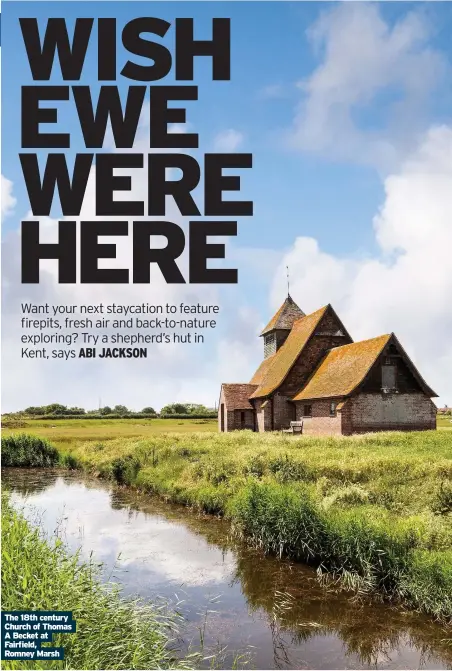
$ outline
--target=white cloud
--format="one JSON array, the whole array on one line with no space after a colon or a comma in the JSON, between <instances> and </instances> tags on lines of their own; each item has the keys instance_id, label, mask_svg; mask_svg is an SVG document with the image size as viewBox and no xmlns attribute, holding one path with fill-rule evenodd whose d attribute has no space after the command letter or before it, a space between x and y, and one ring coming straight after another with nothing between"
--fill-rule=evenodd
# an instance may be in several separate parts
<instances>
[{"instance_id":1,"label":"white cloud","mask_svg":"<svg viewBox=\"0 0 452 671\"><path fill-rule=\"evenodd\" d=\"M274 282L272 293L273 306L277 307L284 288L286 264L291 268L291 292L304 311L311 311L331 301L355 340L390 332L396 333L428 382L445 402L451 403L452 395L452 265L449 258L452 245L452 127L443 126L430 129L415 152L404 161L400 169L384 180L385 200L373 222L379 253L367 259L343 258L323 252L312 238L298 238L281 263Z\"/></svg>"},{"instance_id":2,"label":"white cloud","mask_svg":"<svg viewBox=\"0 0 452 671\"><path fill-rule=\"evenodd\" d=\"M349 159L375 165L384 170L393 168L425 124L424 116L431 92L441 80L446 68L444 58L429 46L430 28L426 16L420 13L408 13L391 27L383 19L375 3L341 3L333 10L321 15L320 19L309 29L308 36L315 49L322 57L322 61L309 78L298 84L303 96L295 117L293 128L288 139L292 147L326 154L330 158Z\"/></svg>"},{"instance_id":3,"label":"white cloud","mask_svg":"<svg viewBox=\"0 0 452 671\"><path fill-rule=\"evenodd\" d=\"M218 133L214 140L214 149L219 152L232 152L236 151L243 142L244 138L243 134L236 130L232 129L228 129Z\"/></svg>"},{"instance_id":4,"label":"white cloud","mask_svg":"<svg viewBox=\"0 0 452 671\"><path fill-rule=\"evenodd\" d=\"M13 195L13 183L2 175L1 176L1 216L3 217L8 215L12 213L16 204L16 199Z\"/></svg>"},{"instance_id":5,"label":"white cloud","mask_svg":"<svg viewBox=\"0 0 452 671\"><path fill-rule=\"evenodd\" d=\"M154 586L163 582L173 582L177 585L212 587L231 578L235 567L234 555L230 552L224 552L208 543L203 537L191 532L189 528L156 514L149 515L137 510L132 516L126 506L120 510L111 508L111 493L106 486L102 490L89 488L80 483L69 483L61 478L55 483L53 492L45 491L27 496L28 510L28 519L32 519L37 515L42 519L44 528L51 530L58 529L73 550L80 549L83 558L88 559L91 553L110 572L114 565L123 571L129 571L133 567L145 577L146 583ZM90 513L85 515L87 509L80 511L80 500L89 507ZM13 501L20 505L22 499L15 494ZM132 582L124 579L126 586ZM184 554L179 552L183 546Z\"/></svg>"}]
</instances>

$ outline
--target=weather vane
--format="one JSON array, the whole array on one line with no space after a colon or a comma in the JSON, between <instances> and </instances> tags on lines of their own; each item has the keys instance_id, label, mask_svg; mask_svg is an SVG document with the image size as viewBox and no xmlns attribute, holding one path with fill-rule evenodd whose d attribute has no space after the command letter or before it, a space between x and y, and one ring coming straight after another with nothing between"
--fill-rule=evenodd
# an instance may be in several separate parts
<instances>
[{"instance_id":1,"label":"weather vane","mask_svg":"<svg viewBox=\"0 0 452 671\"><path fill-rule=\"evenodd\" d=\"M290 295L289 288L289 268L290 267L286 266L287 276L287 286L288 296Z\"/></svg>"}]
</instances>

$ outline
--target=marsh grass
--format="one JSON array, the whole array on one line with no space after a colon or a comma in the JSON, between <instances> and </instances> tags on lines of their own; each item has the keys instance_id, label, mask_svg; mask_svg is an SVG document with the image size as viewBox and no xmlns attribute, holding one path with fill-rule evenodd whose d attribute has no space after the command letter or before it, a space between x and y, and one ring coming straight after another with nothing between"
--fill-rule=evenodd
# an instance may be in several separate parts
<instances>
[{"instance_id":1,"label":"marsh grass","mask_svg":"<svg viewBox=\"0 0 452 671\"><path fill-rule=\"evenodd\" d=\"M3 467L20 467L24 468L43 467L49 467L57 465L60 460L60 454L56 448L50 444L47 440L37 436L21 433L3 437L2 435L1 444L1 458Z\"/></svg>"},{"instance_id":2,"label":"marsh grass","mask_svg":"<svg viewBox=\"0 0 452 671\"><path fill-rule=\"evenodd\" d=\"M172 501L196 507L205 512L228 516L236 532L270 553L290 556L344 577L347 582L359 582L361 590L378 590L388 598L403 599L414 607L445 619L452 617L452 517L450 511L450 488L452 480L452 432L386 433L347 437L293 437L244 431L227 434L201 433L169 433L148 437L102 441L102 450L91 441L78 440L63 446L69 457L89 471L123 484L158 494Z\"/></svg>"}]
</instances>

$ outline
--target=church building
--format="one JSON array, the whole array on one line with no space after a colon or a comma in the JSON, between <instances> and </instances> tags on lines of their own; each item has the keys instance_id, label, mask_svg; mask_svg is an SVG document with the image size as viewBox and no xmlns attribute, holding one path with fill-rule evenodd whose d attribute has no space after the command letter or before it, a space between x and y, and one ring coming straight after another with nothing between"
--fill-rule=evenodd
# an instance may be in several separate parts
<instances>
[{"instance_id":1,"label":"church building","mask_svg":"<svg viewBox=\"0 0 452 671\"><path fill-rule=\"evenodd\" d=\"M404 431L436 429L436 407L431 399L438 396L426 383L393 333L355 343L330 304L306 316L289 294L283 304L261 333L264 346L264 359L248 383L221 384L218 420L220 432L244 429L260 432L289 429L291 421L303 422L302 433L310 435L321 434L349 434L391 430Z\"/></svg>"}]
</instances>

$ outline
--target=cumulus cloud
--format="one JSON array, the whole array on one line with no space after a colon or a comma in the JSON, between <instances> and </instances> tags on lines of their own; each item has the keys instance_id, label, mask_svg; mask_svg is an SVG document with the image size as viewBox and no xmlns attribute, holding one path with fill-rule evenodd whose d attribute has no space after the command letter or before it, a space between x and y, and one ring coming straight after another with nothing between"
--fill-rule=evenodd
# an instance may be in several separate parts
<instances>
[{"instance_id":1,"label":"cumulus cloud","mask_svg":"<svg viewBox=\"0 0 452 671\"><path fill-rule=\"evenodd\" d=\"M236 151L243 142L244 138L242 133L234 129L229 129L219 132L214 139L214 149L219 152L232 152Z\"/></svg>"},{"instance_id":2,"label":"cumulus cloud","mask_svg":"<svg viewBox=\"0 0 452 671\"><path fill-rule=\"evenodd\" d=\"M291 292L304 311L311 311L331 301L355 340L371 337L384 333L395 332L429 383L445 402L451 403L452 393L452 266L450 259L452 241L452 127L440 126L429 129L416 150L403 161L401 168L384 179L385 199L373 222L378 253L367 258L341 257L323 252L313 238L298 238L282 260L275 276L272 292L273 307L278 306L284 286L284 268L289 264L291 271Z\"/></svg>"},{"instance_id":3,"label":"cumulus cloud","mask_svg":"<svg viewBox=\"0 0 452 671\"><path fill-rule=\"evenodd\" d=\"M408 13L391 26L381 17L377 3L340 3L334 10L322 14L320 18L308 31L308 38L322 61L308 78L298 84L302 96L288 140L293 148L322 153L330 158L349 159L375 165L384 170L391 169L410 146L417 133L425 127L425 115L431 93L440 82L446 70L444 57L429 46L431 28L425 15L421 13Z\"/></svg>"},{"instance_id":4,"label":"cumulus cloud","mask_svg":"<svg viewBox=\"0 0 452 671\"><path fill-rule=\"evenodd\" d=\"M296 112L290 140L296 149L324 154L329 158L369 164L378 169L384 188L384 202L372 221L377 252L364 257L351 254L344 257L323 251L315 238L298 237L281 262L273 282L272 301L276 308L285 282L285 266L290 265L292 293L306 312L330 302L335 306L355 340L395 331L430 384L447 403L452 396L452 266L449 259L452 239L452 126L431 126L425 116L429 99L448 68L443 55L430 47L431 27L422 12L407 13L392 25L385 23L376 4L344 3L323 14L307 33L321 61L309 78L299 84L303 98Z\"/></svg>"},{"instance_id":5,"label":"cumulus cloud","mask_svg":"<svg viewBox=\"0 0 452 671\"><path fill-rule=\"evenodd\" d=\"M11 214L14 210L16 203L16 199L13 195L13 183L1 174L1 216L3 217Z\"/></svg>"},{"instance_id":6,"label":"cumulus cloud","mask_svg":"<svg viewBox=\"0 0 452 671\"><path fill-rule=\"evenodd\" d=\"M44 491L27 496L27 501L30 507L28 517L32 520L38 514L46 529L59 529L65 540L74 551L80 549L83 558L88 558L91 553L110 570L115 569L130 571L132 566L147 585L155 586L164 581L186 586L212 586L231 578L235 564L233 554L213 547L204 539L183 526L157 515L148 515L138 510L131 516L128 508L111 510L111 493L107 487L94 489L79 483L64 482L60 479L55 485L64 489L64 505L55 499L55 492ZM85 516L80 513L80 500L89 501L90 514ZM131 586L133 579L127 580L128 575L125 580L126 588ZM21 499L15 494L12 499L20 505ZM207 562L206 558L213 555L216 561ZM179 551L182 546L184 550L183 561ZM60 527L62 518L65 523Z\"/></svg>"}]
</instances>

